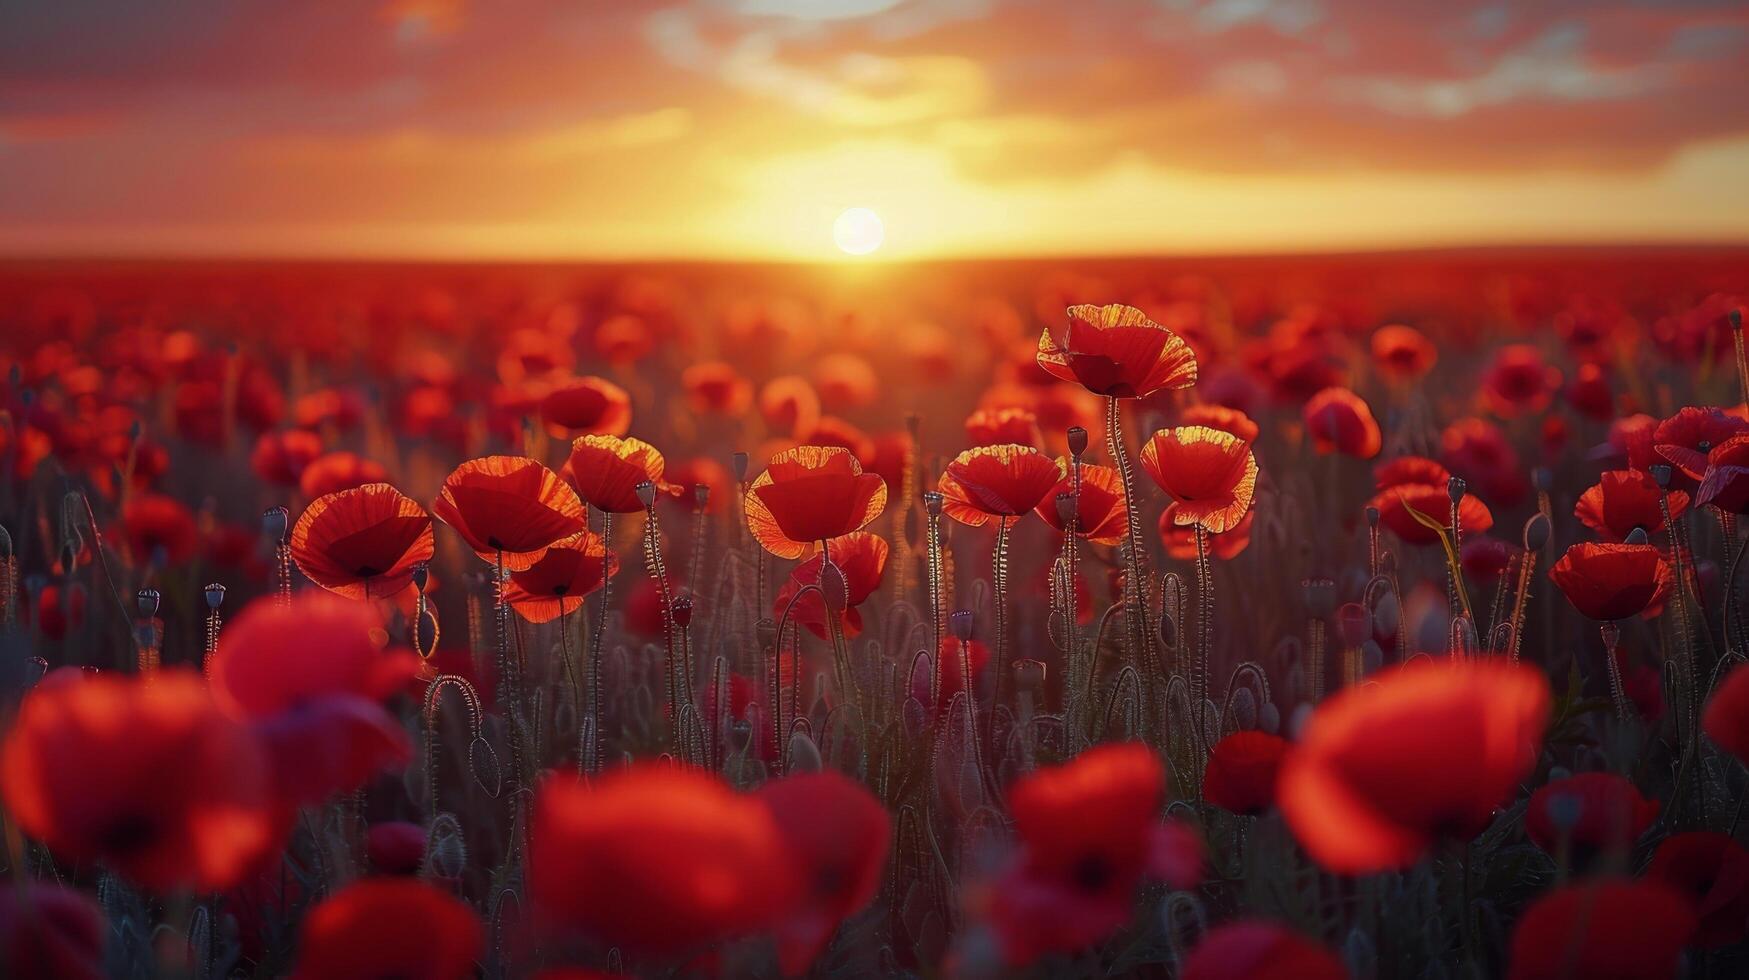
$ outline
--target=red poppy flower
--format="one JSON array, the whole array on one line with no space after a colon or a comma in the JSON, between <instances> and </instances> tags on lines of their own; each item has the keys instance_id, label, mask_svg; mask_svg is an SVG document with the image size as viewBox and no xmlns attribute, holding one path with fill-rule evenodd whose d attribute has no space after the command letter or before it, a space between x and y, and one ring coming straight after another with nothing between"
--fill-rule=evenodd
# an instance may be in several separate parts
<instances>
[{"instance_id":1,"label":"red poppy flower","mask_svg":"<svg viewBox=\"0 0 1749 980\"><path fill-rule=\"evenodd\" d=\"M1415 512L1432 519L1441 527L1447 526L1450 516L1450 498L1448 488L1442 485L1399 484L1378 492L1368 503L1379 511L1381 523L1406 543L1419 546L1433 544L1440 540L1438 531L1423 524L1414 517ZM1465 494L1459 502L1459 518L1464 534L1484 533L1493 526L1493 517L1487 506L1473 495Z\"/></svg>"},{"instance_id":2,"label":"red poppy flower","mask_svg":"<svg viewBox=\"0 0 1749 980\"><path fill-rule=\"evenodd\" d=\"M880 389L879 378L872 366L860 355L842 352L824 355L816 359L813 372L814 385L825 411L845 412L871 405L878 399Z\"/></svg>"},{"instance_id":3,"label":"red poppy flower","mask_svg":"<svg viewBox=\"0 0 1749 980\"><path fill-rule=\"evenodd\" d=\"M412 822L395 820L371 824L366 836L366 856L370 868L378 874L416 875L423 863L427 841L426 828Z\"/></svg>"},{"instance_id":4,"label":"red poppy flower","mask_svg":"<svg viewBox=\"0 0 1749 980\"><path fill-rule=\"evenodd\" d=\"M1620 852L1629 848L1656 818L1660 810L1659 802L1646 800L1629 780L1611 773L1590 772L1547 783L1532 794L1525 815L1525 829L1531 840L1546 852L1554 855L1563 842L1583 856L1605 851Z\"/></svg>"},{"instance_id":5,"label":"red poppy flower","mask_svg":"<svg viewBox=\"0 0 1749 980\"><path fill-rule=\"evenodd\" d=\"M1401 456L1374 467L1375 488L1382 491L1396 486L1409 485L1422 485L1443 488L1447 487L1451 474L1444 466L1434 460L1418 456Z\"/></svg>"},{"instance_id":6,"label":"red poppy flower","mask_svg":"<svg viewBox=\"0 0 1749 980\"><path fill-rule=\"evenodd\" d=\"M587 435L574 440L571 454L562 471L584 502L601 510L614 513L638 513L645 509L636 488L640 483L649 482L664 490L663 475L666 463L660 452L649 444L637 439L612 436Z\"/></svg>"},{"instance_id":7,"label":"red poppy flower","mask_svg":"<svg viewBox=\"0 0 1749 980\"><path fill-rule=\"evenodd\" d=\"M1670 586L1671 576L1668 564L1657 547L1649 544L1626 544L1581 542L1570 547L1549 571L1549 576L1581 614L1600 622L1628 619L1644 611Z\"/></svg>"},{"instance_id":8,"label":"red poppy flower","mask_svg":"<svg viewBox=\"0 0 1749 980\"><path fill-rule=\"evenodd\" d=\"M1180 424L1186 426L1199 425L1231 433L1247 443L1255 443L1260 433L1260 428L1245 412L1219 404L1204 403L1186 407L1179 417Z\"/></svg>"},{"instance_id":9,"label":"red poppy flower","mask_svg":"<svg viewBox=\"0 0 1749 980\"><path fill-rule=\"evenodd\" d=\"M1222 738L1211 750L1204 774L1203 793L1207 801L1237 814L1256 815L1273 806L1277 774L1288 743L1281 737L1260 731L1248 730L1233 733Z\"/></svg>"},{"instance_id":10,"label":"red poppy flower","mask_svg":"<svg viewBox=\"0 0 1749 980\"><path fill-rule=\"evenodd\" d=\"M1193 526L1177 524L1178 502L1171 502L1163 511L1158 523L1158 530L1167 555L1177 560L1194 561L1197 557L1197 548ZM1208 535L1206 546L1209 557L1220 560L1231 560L1246 550L1250 543L1255 511L1248 511L1238 524L1227 531Z\"/></svg>"},{"instance_id":11,"label":"red poppy flower","mask_svg":"<svg viewBox=\"0 0 1749 980\"><path fill-rule=\"evenodd\" d=\"M551 545L586 528L584 508L575 491L547 467L524 457L492 456L466 461L447 477L432 508L433 515L455 529L483 561L502 564L511 571L530 568Z\"/></svg>"},{"instance_id":12,"label":"red poppy flower","mask_svg":"<svg viewBox=\"0 0 1749 980\"><path fill-rule=\"evenodd\" d=\"M597 325L593 338L596 351L609 362L616 365L630 365L645 357L655 348L654 332L642 317L624 313L610 316Z\"/></svg>"},{"instance_id":13,"label":"red poppy flower","mask_svg":"<svg viewBox=\"0 0 1749 980\"><path fill-rule=\"evenodd\" d=\"M268 483L281 486L297 486L306 466L323 453L323 442L316 434L300 429L263 433L257 439L251 455L251 467L256 476Z\"/></svg>"},{"instance_id":14,"label":"red poppy flower","mask_svg":"<svg viewBox=\"0 0 1749 980\"><path fill-rule=\"evenodd\" d=\"M510 574L504 593L505 601L528 622L543 623L559 618L580 607L584 597L601 587L605 579L618 571L618 561L609 552L601 536L586 530L575 537L556 543L532 567Z\"/></svg>"},{"instance_id":15,"label":"red poppy flower","mask_svg":"<svg viewBox=\"0 0 1749 980\"><path fill-rule=\"evenodd\" d=\"M950 517L969 526L982 526L995 516L1007 524L1049 500L1054 507L1054 493L1064 474L1065 464L1027 445L976 446L963 452L948 465L936 487L944 497L943 511Z\"/></svg>"},{"instance_id":16,"label":"red poppy flower","mask_svg":"<svg viewBox=\"0 0 1749 980\"><path fill-rule=\"evenodd\" d=\"M1382 447L1382 436L1378 425L1365 401L1348 389L1335 387L1323 389L1306 402L1302 412L1302 419L1312 440L1315 451L1321 454L1339 454L1361 459L1370 459L1377 455Z\"/></svg>"},{"instance_id":17,"label":"red poppy flower","mask_svg":"<svg viewBox=\"0 0 1749 980\"><path fill-rule=\"evenodd\" d=\"M746 518L752 534L766 550L780 558L799 558L815 549L819 542L862 529L886 508L887 486L878 475L864 473L854 454L840 447L801 446L773 455L766 470L752 483L745 499Z\"/></svg>"},{"instance_id":18,"label":"red poppy flower","mask_svg":"<svg viewBox=\"0 0 1749 980\"><path fill-rule=\"evenodd\" d=\"M1564 392L1567 400L1579 414L1596 421L1605 422L1614 418L1616 405L1608 374L1603 367L1595 363L1586 362L1580 365Z\"/></svg>"},{"instance_id":19,"label":"red poppy flower","mask_svg":"<svg viewBox=\"0 0 1749 980\"><path fill-rule=\"evenodd\" d=\"M1556 980L1581 977L1599 980L1673 980L1678 974L1680 951L1697 929L1697 920L1685 896L1661 882L1599 879L1558 888L1542 896L1525 911L1513 934L1508 980Z\"/></svg>"},{"instance_id":20,"label":"red poppy flower","mask_svg":"<svg viewBox=\"0 0 1749 980\"><path fill-rule=\"evenodd\" d=\"M1692 902L1699 920L1698 929L1692 941L1697 946L1710 949L1733 945L1742 941L1749 930L1749 851L1725 834L1705 830L1673 834L1660 843L1645 871L1645 878L1666 884L1684 893Z\"/></svg>"},{"instance_id":21,"label":"red poppy flower","mask_svg":"<svg viewBox=\"0 0 1749 980\"><path fill-rule=\"evenodd\" d=\"M966 434L973 446L985 446L1014 444L1037 448L1042 447L1043 442L1036 415L1029 409L1014 407L975 410L965 421Z\"/></svg>"},{"instance_id":22,"label":"red poppy flower","mask_svg":"<svg viewBox=\"0 0 1749 980\"><path fill-rule=\"evenodd\" d=\"M830 770L793 776L764 784L753 796L770 809L793 862L802 890L792 910L777 923L776 934L780 967L787 976L803 974L825 948L839 923L867 906L878 891L889 846L890 820L886 809L865 787L841 774Z\"/></svg>"},{"instance_id":23,"label":"red poppy flower","mask_svg":"<svg viewBox=\"0 0 1749 980\"><path fill-rule=\"evenodd\" d=\"M588 376L568 381L549 391L539 400L540 415L550 429L559 437L576 434L623 436L631 427L632 411L629 395L624 389L600 377Z\"/></svg>"},{"instance_id":24,"label":"red poppy flower","mask_svg":"<svg viewBox=\"0 0 1749 980\"><path fill-rule=\"evenodd\" d=\"M757 799L735 793L718 777L694 770L642 764L587 783L558 776L547 781L536 794L528 867L530 899L547 923L587 934L603 942L654 952L699 949L726 938L763 930L794 908L806 884L798 881L780 827L769 808Z\"/></svg>"},{"instance_id":25,"label":"red poppy flower","mask_svg":"<svg viewBox=\"0 0 1749 980\"><path fill-rule=\"evenodd\" d=\"M1346 688L1319 705L1282 763L1277 801L1297 839L1317 862L1335 873L1356 874L1408 866L1441 834L1467 839L1482 830L1534 764L1550 702L1547 680L1538 670L1497 660L1417 661L1377 673L1370 684Z\"/></svg>"},{"instance_id":26,"label":"red poppy flower","mask_svg":"<svg viewBox=\"0 0 1749 980\"><path fill-rule=\"evenodd\" d=\"M1467 417L1452 422L1441 433L1441 461L1452 473L1465 479L1474 491L1497 506L1509 506L1524 498L1530 487L1517 452L1499 426L1478 417Z\"/></svg>"},{"instance_id":27,"label":"red poppy flower","mask_svg":"<svg viewBox=\"0 0 1749 980\"><path fill-rule=\"evenodd\" d=\"M194 517L186 505L171 497L159 494L145 493L130 496L121 513L121 533L134 560L138 562L157 561L160 557L167 565L179 564L193 557L198 547L198 534Z\"/></svg>"},{"instance_id":28,"label":"red poppy flower","mask_svg":"<svg viewBox=\"0 0 1749 980\"><path fill-rule=\"evenodd\" d=\"M1180 980L1347 980L1349 974L1343 962L1331 951L1284 926L1263 920L1239 920L1218 926L1206 933L1185 959L1179 973Z\"/></svg>"},{"instance_id":29,"label":"red poppy flower","mask_svg":"<svg viewBox=\"0 0 1749 980\"><path fill-rule=\"evenodd\" d=\"M889 546L883 538L870 532L859 531L830 540L828 547L831 560L843 577L845 606L841 612L840 626L845 637L854 637L862 631L862 618L857 607L878 589L881 583L889 554ZM772 608L772 618L780 623L787 609L792 619L823 639L829 636L826 602L818 592L811 591L796 600L802 588L820 583L826 553L817 553L795 567L777 595Z\"/></svg>"},{"instance_id":30,"label":"red poppy flower","mask_svg":"<svg viewBox=\"0 0 1749 980\"><path fill-rule=\"evenodd\" d=\"M666 466L664 478L671 487L680 488L684 491L677 499L690 509L696 505L695 491L700 484L708 488L708 497L705 509L708 514L720 513L735 500L736 481L727 467L713 457L689 457Z\"/></svg>"},{"instance_id":31,"label":"red poppy flower","mask_svg":"<svg viewBox=\"0 0 1749 980\"><path fill-rule=\"evenodd\" d=\"M1562 382L1561 371L1545 362L1540 351L1529 345L1515 344L1502 347L1482 376L1483 394L1491 409L1500 416L1507 417L1542 411L1548 407Z\"/></svg>"},{"instance_id":32,"label":"red poppy flower","mask_svg":"<svg viewBox=\"0 0 1749 980\"><path fill-rule=\"evenodd\" d=\"M36 626L46 640L59 641L84 624L88 603L87 590L81 585L77 583L65 590L59 585L46 585L37 598L37 611Z\"/></svg>"},{"instance_id":33,"label":"red poppy flower","mask_svg":"<svg viewBox=\"0 0 1749 980\"><path fill-rule=\"evenodd\" d=\"M369 980L386 976L412 980L462 980L476 975L476 964L485 950L480 920L466 903L421 881L397 876L357 880L314 906L305 917L300 934L295 980Z\"/></svg>"},{"instance_id":34,"label":"red poppy flower","mask_svg":"<svg viewBox=\"0 0 1749 980\"><path fill-rule=\"evenodd\" d=\"M1707 703L1702 719L1703 730L1720 748L1749 765L1749 667L1739 665L1732 668L1715 688Z\"/></svg>"},{"instance_id":35,"label":"red poppy flower","mask_svg":"<svg viewBox=\"0 0 1749 980\"><path fill-rule=\"evenodd\" d=\"M1079 536L1099 544L1116 545L1126 533L1127 512L1120 475L1115 468L1083 463L1080 469L1081 483L1077 505L1076 518ZM1035 508L1036 513L1050 526L1060 533L1065 529L1057 504L1057 497L1074 490L1072 463L1066 458L1059 458L1056 463L1066 474Z\"/></svg>"},{"instance_id":36,"label":"red poppy flower","mask_svg":"<svg viewBox=\"0 0 1749 980\"><path fill-rule=\"evenodd\" d=\"M1195 354L1181 337L1147 317L1141 310L1119 304L1104 305L1077 305L1068 307L1069 327L1060 345L1046 327L1039 340L1036 358L1039 366L1057 378L1080 384L1094 394L1119 398L1143 397L1160 390L1188 388L1198 380Z\"/></svg>"},{"instance_id":37,"label":"red poppy flower","mask_svg":"<svg viewBox=\"0 0 1749 980\"><path fill-rule=\"evenodd\" d=\"M1609 470L1602 474L1598 483L1587 489L1580 497L1574 511L1576 517L1606 542L1621 542L1634 530L1639 529L1651 534L1665 529L1660 503L1663 493L1653 478L1644 470ZM1680 515L1688 506L1688 494L1673 490L1668 496L1672 517Z\"/></svg>"},{"instance_id":38,"label":"red poppy flower","mask_svg":"<svg viewBox=\"0 0 1749 980\"><path fill-rule=\"evenodd\" d=\"M271 756L272 772L282 797L300 803L320 801L335 792L356 788L375 773L408 762L411 744L399 722L378 703L402 689L419 668L418 658L409 651L383 651L381 625L373 608L320 593L305 593L286 606L263 600L248 605L226 629L207 669L215 700L230 716L250 723Z\"/></svg>"},{"instance_id":39,"label":"red poppy flower","mask_svg":"<svg viewBox=\"0 0 1749 980\"><path fill-rule=\"evenodd\" d=\"M758 409L768 428L775 434L794 435L811 430L818 422L821 415L820 398L807 380L796 376L784 376L769 381L761 389L758 398Z\"/></svg>"},{"instance_id":40,"label":"red poppy flower","mask_svg":"<svg viewBox=\"0 0 1749 980\"><path fill-rule=\"evenodd\" d=\"M687 403L692 412L699 415L743 416L751 406L753 398L753 385L739 373L734 366L725 362L706 362L689 366L682 372L681 383L687 397Z\"/></svg>"},{"instance_id":41,"label":"red poppy flower","mask_svg":"<svg viewBox=\"0 0 1749 980\"><path fill-rule=\"evenodd\" d=\"M25 887L14 881L0 891L0 974L19 980L102 980L107 975L104 966L105 924L103 914L96 902L82 893L66 887L38 880Z\"/></svg>"},{"instance_id":42,"label":"red poppy flower","mask_svg":"<svg viewBox=\"0 0 1749 980\"><path fill-rule=\"evenodd\" d=\"M1701 506L1713 506L1730 513L1749 514L1749 434L1735 436L1716 446L1707 454L1705 470L1695 494L1695 503ZM1661 452L1669 447L1659 446Z\"/></svg>"},{"instance_id":43,"label":"red poppy flower","mask_svg":"<svg viewBox=\"0 0 1749 980\"><path fill-rule=\"evenodd\" d=\"M1651 440L1657 454L1667 459L1692 480L1700 480L1705 467L1705 459L1711 450L1749 431L1749 422L1713 407L1688 406L1680 409L1670 417L1656 424Z\"/></svg>"},{"instance_id":44,"label":"red poppy flower","mask_svg":"<svg viewBox=\"0 0 1749 980\"><path fill-rule=\"evenodd\" d=\"M1415 381L1426 375L1437 362L1437 347L1419 331L1404 325L1387 325L1376 330L1371 339L1371 350L1375 365L1380 374L1397 382L1406 383Z\"/></svg>"},{"instance_id":45,"label":"red poppy flower","mask_svg":"<svg viewBox=\"0 0 1749 980\"><path fill-rule=\"evenodd\" d=\"M335 451L323 455L310 462L303 470L298 485L301 493L307 499L313 500L324 495L350 489L367 484L386 482L387 471L380 463L348 451Z\"/></svg>"},{"instance_id":46,"label":"red poppy flower","mask_svg":"<svg viewBox=\"0 0 1749 980\"><path fill-rule=\"evenodd\" d=\"M1203 426L1188 426L1157 431L1141 449L1141 462L1145 471L1179 506L1174 512L1174 521L1181 526L1197 525L1216 535L1236 527L1251 505L1258 473L1255 456L1246 443L1230 433Z\"/></svg>"},{"instance_id":47,"label":"red poppy flower","mask_svg":"<svg viewBox=\"0 0 1749 980\"><path fill-rule=\"evenodd\" d=\"M385 483L375 483L318 498L307 507L292 529L289 543L293 559L306 577L332 592L352 598L385 598L395 595L410 584L415 564L429 561L435 552L431 518L419 504Z\"/></svg>"},{"instance_id":48,"label":"red poppy flower","mask_svg":"<svg viewBox=\"0 0 1749 980\"><path fill-rule=\"evenodd\" d=\"M349 431L360 424L367 409L365 398L360 392L351 389L325 388L309 392L296 400L293 407L293 419L300 428L313 430L330 426L342 432Z\"/></svg>"},{"instance_id":49,"label":"red poppy flower","mask_svg":"<svg viewBox=\"0 0 1749 980\"><path fill-rule=\"evenodd\" d=\"M1135 890L1145 880L1164 880L1177 889L1191 887L1202 877L1202 846L1189 829L1159 819L1166 792L1166 767L1147 745L1133 742L1097 746L1061 766L1043 768L1015 782L1008 794L1020 846L1014 863L995 884L989 914L1005 959L1012 966L1026 965L1045 953L1074 950L1109 936L1131 919Z\"/></svg>"},{"instance_id":50,"label":"red poppy flower","mask_svg":"<svg viewBox=\"0 0 1749 980\"><path fill-rule=\"evenodd\" d=\"M67 861L100 861L147 890L167 892L183 887L207 892L231 887L279 846L281 826L261 747L250 734L219 711L198 674L165 668L148 677L60 671L39 683L23 700L0 755L0 793L19 828Z\"/></svg>"},{"instance_id":51,"label":"red poppy flower","mask_svg":"<svg viewBox=\"0 0 1749 980\"><path fill-rule=\"evenodd\" d=\"M1655 433L1660 421L1644 414L1636 414L1617 419L1611 423L1607 438L1607 444L1615 457L1622 460L1631 468L1642 469L1664 461L1655 449Z\"/></svg>"}]
</instances>

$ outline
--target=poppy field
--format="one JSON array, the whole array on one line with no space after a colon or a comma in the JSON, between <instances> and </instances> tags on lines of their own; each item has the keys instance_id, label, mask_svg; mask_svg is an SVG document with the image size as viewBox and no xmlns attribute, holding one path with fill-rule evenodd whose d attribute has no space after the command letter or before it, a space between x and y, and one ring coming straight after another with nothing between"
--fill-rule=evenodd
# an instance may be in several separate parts
<instances>
[{"instance_id":1,"label":"poppy field","mask_svg":"<svg viewBox=\"0 0 1749 980\"><path fill-rule=\"evenodd\" d=\"M1724 248L1462 250L1295 258L1041 260L835 266L11 262L0 273L0 976L15 978L1170 977L1199 980L1749 976L1749 568L1748 250Z\"/></svg>"}]
</instances>

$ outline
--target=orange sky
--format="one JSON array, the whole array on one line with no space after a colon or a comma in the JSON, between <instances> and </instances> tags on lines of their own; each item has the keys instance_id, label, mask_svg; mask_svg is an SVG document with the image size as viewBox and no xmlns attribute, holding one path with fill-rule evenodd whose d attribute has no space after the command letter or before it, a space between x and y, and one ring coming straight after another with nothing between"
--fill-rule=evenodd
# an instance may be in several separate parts
<instances>
[{"instance_id":1,"label":"orange sky","mask_svg":"<svg viewBox=\"0 0 1749 980\"><path fill-rule=\"evenodd\" d=\"M1702 0L1396 0L500 0L441 0L252 4L225 0L62 0L0 7L0 251L16 254L360 255L364 256L833 258L831 220L847 206L872 207L887 223L881 259L953 255L1316 250L1452 244L1749 239L1749 5Z\"/></svg>"}]
</instances>

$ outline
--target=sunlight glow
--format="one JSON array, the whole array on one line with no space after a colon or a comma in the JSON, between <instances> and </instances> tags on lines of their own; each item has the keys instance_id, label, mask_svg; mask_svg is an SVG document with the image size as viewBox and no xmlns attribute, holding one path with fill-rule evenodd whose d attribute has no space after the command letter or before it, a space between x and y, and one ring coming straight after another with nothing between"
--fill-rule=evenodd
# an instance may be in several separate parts
<instances>
[{"instance_id":1,"label":"sunlight glow","mask_svg":"<svg viewBox=\"0 0 1749 980\"><path fill-rule=\"evenodd\" d=\"M840 250L851 255L866 255L878 249L884 240L884 226L880 217L872 210L862 207L854 207L845 210L836 219L833 226L833 239Z\"/></svg>"}]
</instances>

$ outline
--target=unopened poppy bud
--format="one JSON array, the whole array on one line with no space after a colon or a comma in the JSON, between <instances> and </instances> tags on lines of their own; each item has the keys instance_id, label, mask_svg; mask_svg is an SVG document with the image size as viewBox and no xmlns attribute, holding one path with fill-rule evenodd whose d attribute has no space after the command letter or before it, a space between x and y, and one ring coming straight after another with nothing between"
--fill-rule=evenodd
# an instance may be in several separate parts
<instances>
[{"instance_id":1,"label":"unopened poppy bud","mask_svg":"<svg viewBox=\"0 0 1749 980\"><path fill-rule=\"evenodd\" d=\"M1365 509L1365 517L1369 527L1377 527L1381 516L1379 508L1370 506Z\"/></svg>"},{"instance_id":2,"label":"unopened poppy bud","mask_svg":"<svg viewBox=\"0 0 1749 980\"><path fill-rule=\"evenodd\" d=\"M262 524L264 536L275 543L284 543L286 534L289 514L286 508L281 506L267 508L263 513Z\"/></svg>"},{"instance_id":3,"label":"unopened poppy bud","mask_svg":"<svg viewBox=\"0 0 1749 980\"><path fill-rule=\"evenodd\" d=\"M1643 527L1635 527L1624 537L1624 543L1632 545L1643 545L1648 543L1648 537L1647 533Z\"/></svg>"},{"instance_id":4,"label":"unopened poppy bud","mask_svg":"<svg viewBox=\"0 0 1749 980\"><path fill-rule=\"evenodd\" d=\"M1046 663L1032 659L1021 659L1014 662L1013 667L1017 691L1037 696L1042 693L1046 678Z\"/></svg>"},{"instance_id":5,"label":"unopened poppy bud","mask_svg":"<svg viewBox=\"0 0 1749 980\"><path fill-rule=\"evenodd\" d=\"M731 461L731 468L737 482L744 483L749 469L749 455L745 452L737 451L732 454Z\"/></svg>"},{"instance_id":6,"label":"unopened poppy bud","mask_svg":"<svg viewBox=\"0 0 1749 980\"><path fill-rule=\"evenodd\" d=\"M1534 489L1541 493L1551 492L1553 485L1553 473L1548 467L1537 467L1532 470L1531 476Z\"/></svg>"},{"instance_id":7,"label":"unopened poppy bud","mask_svg":"<svg viewBox=\"0 0 1749 980\"><path fill-rule=\"evenodd\" d=\"M943 495L935 491L925 491L923 496L927 511L933 517L938 517L942 514Z\"/></svg>"},{"instance_id":8,"label":"unopened poppy bud","mask_svg":"<svg viewBox=\"0 0 1749 980\"><path fill-rule=\"evenodd\" d=\"M635 491L640 503L647 509L653 507L656 496L656 488L652 481L645 480L636 485Z\"/></svg>"},{"instance_id":9,"label":"unopened poppy bud","mask_svg":"<svg viewBox=\"0 0 1749 980\"><path fill-rule=\"evenodd\" d=\"M1088 431L1082 426L1072 426L1067 431L1067 439L1070 450L1074 458L1078 461L1083 457L1088 446Z\"/></svg>"},{"instance_id":10,"label":"unopened poppy bud","mask_svg":"<svg viewBox=\"0 0 1749 980\"><path fill-rule=\"evenodd\" d=\"M1661 489L1667 489L1672 479L1672 467L1666 464L1654 464L1649 469L1650 474Z\"/></svg>"},{"instance_id":11,"label":"unopened poppy bud","mask_svg":"<svg viewBox=\"0 0 1749 980\"><path fill-rule=\"evenodd\" d=\"M974 615L972 611L963 609L952 612L950 616L950 628L952 633L960 642L965 643L972 639L974 624Z\"/></svg>"},{"instance_id":12,"label":"unopened poppy bud","mask_svg":"<svg viewBox=\"0 0 1749 980\"><path fill-rule=\"evenodd\" d=\"M1454 476L1448 479L1448 495L1451 502L1455 504L1461 501L1467 489L1467 484L1462 478Z\"/></svg>"},{"instance_id":13,"label":"unopened poppy bud","mask_svg":"<svg viewBox=\"0 0 1749 980\"><path fill-rule=\"evenodd\" d=\"M1373 624L1371 612L1363 605L1353 602L1342 605L1337 616L1338 627L1344 647L1357 649L1371 638Z\"/></svg>"},{"instance_id":14,"label":"unopened poppy bud","mask_svg":"<svg viewBox=\"0 0 1749 980\"><path fill-rule=\"evenodd\" d=\"M1528 552L1536 552L1541 550L1547 543L1550 533L1550 523L1546 515L1539 513L1532 516L1525 524L1523 535L1524 548Z\"/></svg>"},{"instance_id":15,"label":"unopened poppy bud","mask_svg":"<svg viewBox=\"0 0 1749 980\"><path fill-rule=\"evenodd\" d=\"M691 596L687 594L681 594L674 599L671 606L671 614L676 625L682 629L688 628L691 623L694 605Z\"/></svg>"},{"instance_id":16,"label":"unopened poppy bud","mask_svg":"<svg viewBox=\"0 0 1749 980\"><path fill-rule=\"evenodd\" d=\"M204 587L204 596L209 609L215 610L219 609L223 602L226 594L226 587L220 583L210 583Z\"/></svg>"},{"instance_id":17,"label":"unopened poppy bud","mask_svg":"<svg viewBox=\"0 0 1749 980\"><path fill-rule=\"evenodd\" d=\"M1076 526L1076 522L1078 507L1078 495L1072 492L1057 494L1055 499L1057 511L1060 523L1066 528Z\"/></svg>"},{"instance_id":18,"label":"unopened poppy bud","mask_svg":"<svg viewBox=\"0 0 1749 980\"><path fill-rule=\"evenodd\" d=\"M429 562L416 562L411 569L411 580L418 591L422 592L426 589L429 579Z\"/></svg>"},{"instance_id":19,"label":"unopened poppy bud","mask_svg":"<svg viewBox=\"0 0 1749 980\"><path fill-rule=\"evenodd\" d=\"M1319 619L1327 618L1335 611L1337 595L1335 582L1327 578L1312 578L1301 581L1305 602L1310 615Z\"/></svg>"},{"instance_id":20,"label":"unopened poppy bud","mask_svg":"<svg viewBox=\"0 0 1749 980\"><path fill-rule=\"evenodd\" d=\"M823 767L823 761L818 747L806 732L798 731L792 734L789 740L787 773L819 772Z\"/></svg>"},{"instance_id":21,"label":"unopened poppy bud","mask_svg":"<svg viewBox=\"0 0 1749 980\"><path fill-rule=\"evenodd\" d=\"M140 615L144 617L151 617L156 615L160 605L161 595L156 589L147 588L139 590L136 594L137 605Z\"/></svg>"},{"instance_id":22,"label":"unopened poppy bud","mask_svg":"<svg viewBox=\"0 0 1749 980\"><path fill-rule=\"evenodd\" d=\"M706 484L700 483L693 486L693 495L696 508L701 511L705 509L708 505L710 497L710 487Z\"/></svg>"},{"instance_id":23,"label":"unopened poppy bud","mask_svg":"<svg viewBox=\"0 0 1749 980\"><path fill-rule=\"evenodd\" d=\"M823 562L818 582L824 604L832 613L842 613L848 604L848 584L841 568L830 560Z\"/></svg>"}]
</instances>

